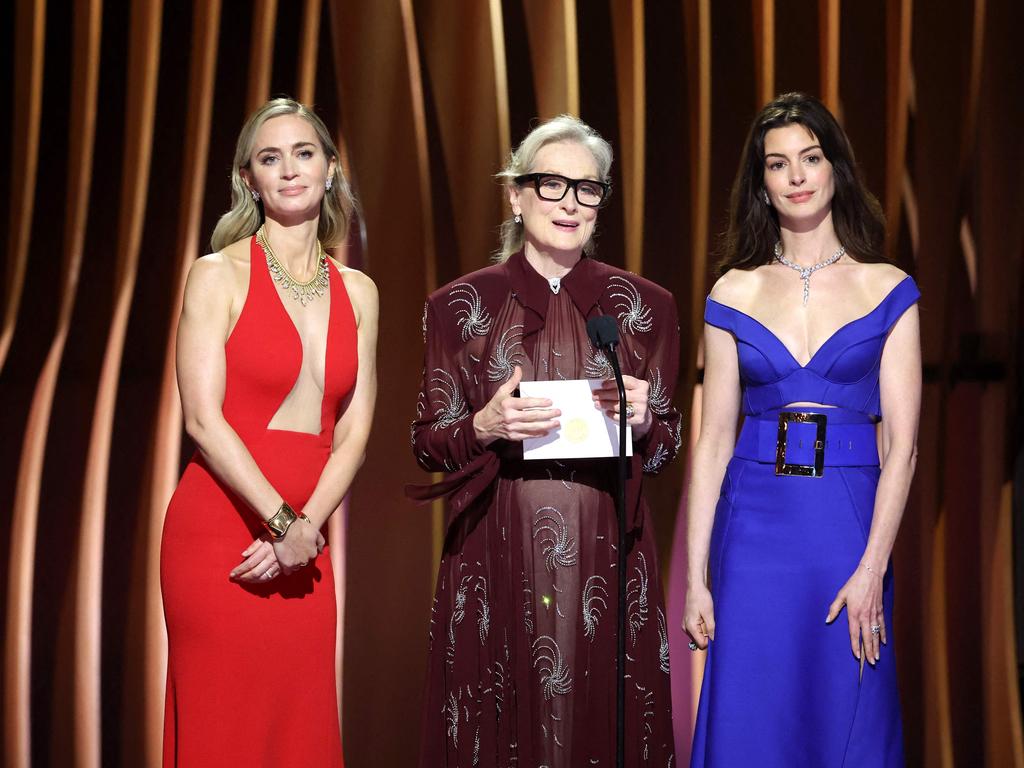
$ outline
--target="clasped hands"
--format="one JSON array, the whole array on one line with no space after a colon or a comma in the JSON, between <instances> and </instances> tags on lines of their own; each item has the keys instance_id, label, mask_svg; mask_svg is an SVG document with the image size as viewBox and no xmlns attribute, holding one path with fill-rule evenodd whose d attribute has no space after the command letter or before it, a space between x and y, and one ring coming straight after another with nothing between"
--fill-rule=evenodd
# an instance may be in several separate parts
<instances>
[{"instance_id":1,"label":"clasped hands","mask_svg":"<svg viewBox=\"0 0 1024 768\"><path fill-rule=\"evenodd\" d=\"M488 445L498 439L521 441L527 438L542 437L560 426L558 419L562 412L552 407L552 400L545 398L524 398L512 396L522 378L522 371L519 366L515 366L512 376L498 388L491 400L473 416L473 428L481 443ZM623 378L628 406L632 406L633 414L626 419L633 428L634 437L638 439L647 433L651 425L651 415L648 407L649 385L647 381L624 374ZM619 398L615 380L607 380L592 393L595 407L605 411L611 418L617 418L619 411Z\"/></svg>"},{"instance_id":2,"label":"clasped hands","mask_svg":"<svg viewBox=\"0 0 1024 768\"><path fill-rule=\"evenodd\" d=\"M242 553L243 561L230 572L229 577L233 580L248 583L267 583L282 574L289 575L314 561L325 545L325 539L318 529L306 518L299 518L290 525L284 537L277 541L272 541L265 535L254 540Z\"/></svg>"}]
</instances>

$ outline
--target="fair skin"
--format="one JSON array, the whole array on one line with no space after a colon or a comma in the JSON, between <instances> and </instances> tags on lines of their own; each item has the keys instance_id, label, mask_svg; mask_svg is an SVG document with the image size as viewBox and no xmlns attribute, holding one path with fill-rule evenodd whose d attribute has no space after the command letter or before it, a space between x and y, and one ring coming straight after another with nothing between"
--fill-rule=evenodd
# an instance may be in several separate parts
<instances>
[{"instance_id":1,"label":"fair skin","mask_svg":"<svg viewBox=\"0 0 1024 768\"><path fill-rule=\"evenodd\" d=\"M509 201L514 215L522 215L525 237L524 255L533 268L545 278L566 276L582 257L584 247L592 236L599 210L579 204L572 190L568 190L560 201L552 201L541 198L531 183L520 187L513 184L508 187ZM541 437L559 428L559 410L551 408L552 401L545 398L521 398L512 396L523 374L517 365L511 378L501 386L489 402L473 416L473 426L478 439L486 446L499 439L520 441L529 437ZM598 167L592 153L584 146L574 142L555 142L542 146L536 153L530 172L557 174L572 179L599 179ZM647 381L624 375L627 401L634 406L634 415L626 421L632 426L634 438L639 439L650 429L652 417L647 408L649 385ZM617 418L619 401L616 386L612 379L595 390L595 407Z\"/></svg>"},{"instance_id":2,"label":"fair skin","mask_svg":"<svg viewBox=\"0 0 1024 768\"><path fill-rule=\"evenodd\" d=\"M861 562L824 610L832 623L845 611L852 653L858 662L876 663L887 637L882 604L882 581L896 537L914 471L921 392L921 359L917 305L908 309L894 325L883 348L880 371L881 410L884 415L880 429L881 470L870 531ZM710 297L750 315L771 330L803 367L819 349L840 327L871 312L906 275L893 265L860 263L846 255L833 265L814 273L809 304L802 306L803 282L797 272L776 262L750 270L731 270L716 283ZM688 545L689 567L683 629L702 650L715 635L714 605L706 577L714 513L725 471L735 445L741 393L736 341L727 331L705 324L705 371L700 432L693 456L692 476L688 498ZM765 188L779 218L785 257L805 267L826 259L840 247L832 222L831 203L834 191L832 168L813 135L801 125L791 124L768 131L765 138ZM877 636L869 630L874 623L882 628ZM800 402L787 405L824 405Z\"/></svg>"},{"instance_id":3,"label":"fair skin","mask_svg":"<svg viewBox=\"0 0 1024 768\"><path fill-rule=\"evenodd\" d=\"M270 483L222 412L225 388L225 344L242 311L249 285L250 246L248 237L195 262L187 280L177 340L177 373L186 429L210 467L263 521L270 520L285 500ZM240 562L228 575L239 582L264 583L308 565L325 545L319 530L343 499L362 461L372 419L376 392L376 348L379 298L374 283L364 273L338 266L356 316L359 366L355 386L344 401L340 418L333 429L332 452L303 511L309 521L295 521L279 542L260 537L240 551ZM256 133L248 169L241 170L244 181L261 195L266 216L266 233L279 261L299 280L311 279L317 266L317 229L326 180L334 171L335 159L326 157L313 126L300 116L290 115L267 120ZM322 296L303 307L278 286L280 298L302 341L303 361L296 387L267 427L319 433L319 399L322 394L329 300ZM311 417L309 403L317 409Z\"/></svg>"}]
</instances>

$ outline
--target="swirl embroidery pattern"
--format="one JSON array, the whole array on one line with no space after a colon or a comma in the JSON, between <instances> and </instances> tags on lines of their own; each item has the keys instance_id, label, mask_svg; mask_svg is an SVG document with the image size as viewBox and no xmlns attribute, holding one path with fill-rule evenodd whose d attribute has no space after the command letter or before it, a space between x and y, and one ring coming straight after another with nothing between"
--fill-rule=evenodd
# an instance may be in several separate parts
<instances>
[{"instance_id":1,"label":"swirl embroidery pattern","mask_svg":"<svg viewBox=\"0 0 1024 768\"><path fill-rule=\"evenodd\" d=\"M432 430L446 429L467 416L469 412L462 392L453 376L443 369L435 368L430 381L432 385L429 392L438 394L438 399L431 402L436 406L433 414L438 418L431 426Z\"/></svg>"},{"instance_id":2,"label":"swirl embroidery pattern","mask_svg":"<svg viewBox=\"0 0 1024 768\"><path fill-rule=\"evenodd\" d=\"M609 379L613 377L614 373L612 367L603 350L599 349L595 351L591 345L584 362L584 372L587 378L604 379Z\"/></svg>"},{"instance_id":3,"label":"swirl embroidery pattern","mask_svg":"<svg viewBox=\"0 0 1024 768\"><path fill-rule=\"evenodd\" d=\"M572 691L573 682L570 671L555 640L547 635L542 635L533 642L534 662L534 668L539 670L544 700L550 700L556 695L565 695Z\"/></svg>"},{"instance_id":4,"label":"swirl embroidery pattern","mask_svg":"<svg viewBox=\"0 0 1024 768\"><path fill-rule=\"evenodd\" d=\"M475 336L485 336L491 328L491 319L475 287L467 283L457 283L449 293L449 306L459 306L456 310L456 321L460 329L462 342L467 341Z\"/></svg>"},{"instance_id":5,"label":"swirl embroidery pattern","mask_svg":"<svg viewBox=\"0 0 1024 768\"><path fill-rule=\"evenodd\" d=\"M666 674L670 674L669 652L669 643L667 629L667 623L662 609L658 607L657 612L659 643L659 667L662 672Z\"/></svg>"},{"instance_id":6,"label":"swirl embroidery pattern","mask_svg":"<svg viewBox=\"0 0 1024 768\"><path fill-rule=\"evenodd\" d=\"M582 615L585 637L592 642L596 635L596 631L601 615L601 608L607 610L607 601L608 593L606 588L607 580L599 575L593 575L587 579L582 595Z\"/></svg>"},{"instance_id":7,"label":"swirl embroidery pattern","mask_svg":"<svg viewBox=\"0 0 1024 768\"><path fill-rule=\"evenodd\" d=\"M637 557L641 565L635 565L634 570L637 575L627 581L627 622L631 641L631 645L635 646L639 632L647 622L648 616L648 577L646 559L643 552L639 552Z\"/></svg>"},{"instance_id":8,"label":"swirl embroidery pattern","mask_svg":"<svg viewBox=\"0 0 1024 768\"><path fill-rule=\"evenodd\" d=\"M642 465L642 471L646 473L653 473L657 472L669 457L669 453L664 444L659 442L654 452Z\"/></svg>"},{"instance_id":9,"label":"swirl embroidery pattern","mask_svg":"<svg viewBox=\"0 0 1024 768\"><path fill-rule=\"evenodd\" d=\"M542 507L535 512L534 530L533 534L535 540L540 536L540 541L547 571L552 572L558 567L570 567L576 564L576 544L575 539L570 537L567 525L561 513L555 507Z\"/></svg>"},{"instance_id":10,"label":"swirl embroidery pattern","mask_svg":"<svg viewBox=\"0 0 1024 768\"><path fill-rule=\"evenodd\" d=\"M615 275L610 278L609 290L616 289L608 295L620 300L614 304L616 309L623 309L617 316L623 330L633 334L650 332L653 326L653 314L651 308L645 304L636 287L632 282L621 276Z\"/></svg>"},{"instance_id":11,"label":"swirl embroidery pattern","mask_svg":"<svg viewBox=\"0 0 1024 768\"><path fill-rule=\"evenodd\" d=\"M648 405L653 412L659 415L663 415L667 414L670 408L670 398L662 379L660 368L654 368L648 381L650 386L648 398Z\"/></svg>"},{"instance_id":12,"label":"swirl embroidery pattern","mask_svg":"<svg viewBox=\"0 0 1024 768\"><path fill-rule=\"evenodd\" d=\"M485 645L490 626L490 606L488 600L486 579L481 576L473 591L479 593L477 599L481 606L477 610L478 617L477 621L478 629L481 645Z\"/></svg>"},{"instance_id":13,"label":"swirl embroidery pattern","mask_svg":"<svg viewBox=\"0 0 1024 768\"><path fill-rule=\"evenodd\" d=\"M522 362L522 356L518 350L522 349L523 324L509 326L502 334L496 346L494 353L488 361L488 379L493 382L505 381L513 375L515 366Z\"/></svg>"}]
</instances>

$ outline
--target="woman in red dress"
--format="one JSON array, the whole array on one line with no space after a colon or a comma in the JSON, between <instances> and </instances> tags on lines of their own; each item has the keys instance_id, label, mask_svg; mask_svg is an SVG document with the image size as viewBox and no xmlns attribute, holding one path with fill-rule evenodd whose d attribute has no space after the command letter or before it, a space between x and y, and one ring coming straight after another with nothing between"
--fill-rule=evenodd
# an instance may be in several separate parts
<instances>
[{"instance_id":1,"label":"woman in red dress","mask_svg":"<svg viewBox=\"0 0 1024 768\"><path fill-rule=\"evenodd\" d=\"M323 250L343 242L353 206L334 143L320 118L295 101L277 98L256 111L241 130L233 164L233 208L219 221L212 238L213 253L195 262L187 280L177 342L177 371L186 428L198 447L169 503L162 539L161 577L169 643L164 766L342 766L335 669L336 607L332 566L321 530L343 499L362 460L372 417L376 388L375 355L378 314L377 290L368 276L335 263Z\"/></svg>"}]
</instances>

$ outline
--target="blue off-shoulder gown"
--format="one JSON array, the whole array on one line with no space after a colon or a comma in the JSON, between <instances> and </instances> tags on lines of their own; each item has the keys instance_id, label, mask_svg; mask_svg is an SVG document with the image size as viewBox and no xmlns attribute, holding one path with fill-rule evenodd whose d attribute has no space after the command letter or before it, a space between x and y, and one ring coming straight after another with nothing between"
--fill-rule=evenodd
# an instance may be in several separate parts
<instances>
[{"instance_id":1,"label":"blue off-shoulder gown","mask_svg":"<svg viewBox=\"0 0 1024 768\"><path fill-rule=\"evenodd\" d=\"M852 654L845 610L829 626L824 622L830 603L860 563L870 528L879 473L877 461L861 466L828 466L821 477L779 476L775 464L734 456L728 465L716 511L709 559L711 588L715 606L716 634L707 654L691 757L691 768L886 768L903 765L901 723L893 645L893 570L885 575L883 604L888 637L877 665L860 667ZM736 339L742 389L742 408L746 419L769 419L790 402L812 402L834 407L793 409L828 414L833 421L880 420L879 367L889 330L920 295L912 278L904 278L873 311L838 329L803 367L768 328L748 315L708 298L704 321L730 332Z\"/></svg>"}]
</instances>

